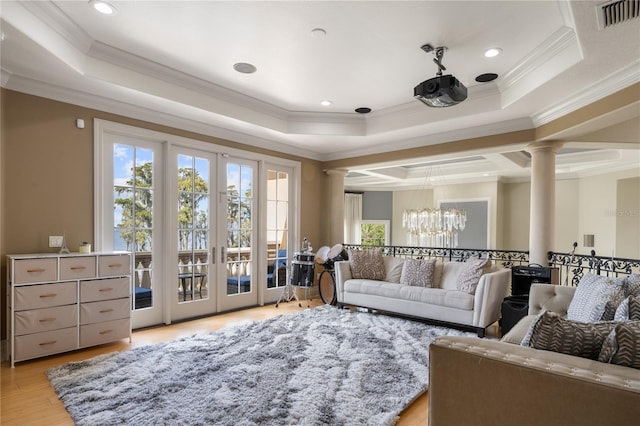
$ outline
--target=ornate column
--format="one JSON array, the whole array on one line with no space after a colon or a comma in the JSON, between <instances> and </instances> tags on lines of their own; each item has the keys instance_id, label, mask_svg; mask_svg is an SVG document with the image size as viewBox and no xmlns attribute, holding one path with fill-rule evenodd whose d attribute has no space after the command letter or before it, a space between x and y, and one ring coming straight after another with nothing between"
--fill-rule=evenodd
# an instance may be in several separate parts
<instances>
[{"instance_id":1,"label":"ornate column","mask_svg":"<svg viewBox=\"0 0 640 426\"><path fill-rule=\"evenodd\" d=\"M327 207L326 211L327 215L324 220L326 221L327 237L330 245L344 242L344 178L349 170L341 169L328 169L323 171L328 175L329 179L328 193L326 197Z\"/></svg>"},{"instance_id":2,"label":"ornate column","mask_svg":"<svg viewBox=\"0 0 640 426\"><path fill-rule=\"evenodd\" d=\"M531 184L530 207L529 254L529 262L548 266L547 252L554 250L555 232L555 157L557 149L563 145L561 141L542 141L530 144L525 148L531 155Z\"/></svg>"}]
</instances>

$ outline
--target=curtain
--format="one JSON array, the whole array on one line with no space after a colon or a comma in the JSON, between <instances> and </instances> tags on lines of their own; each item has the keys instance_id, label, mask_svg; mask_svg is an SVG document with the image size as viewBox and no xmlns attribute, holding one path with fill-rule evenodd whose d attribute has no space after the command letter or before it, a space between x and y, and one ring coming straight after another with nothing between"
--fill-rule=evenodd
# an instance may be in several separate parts
<instances>
[{"instance_id":1,"label":"curtain","mask_svg":"<svg viewBox=\"0 0 640 426\"><path fill-rule=\"evenodd\" d=\"M344 242L347 244L360 244L361 240L360 235L360 223L362 219L362 194L344 193L344 234L345 238Z\"/></svg>"}]
</instances>

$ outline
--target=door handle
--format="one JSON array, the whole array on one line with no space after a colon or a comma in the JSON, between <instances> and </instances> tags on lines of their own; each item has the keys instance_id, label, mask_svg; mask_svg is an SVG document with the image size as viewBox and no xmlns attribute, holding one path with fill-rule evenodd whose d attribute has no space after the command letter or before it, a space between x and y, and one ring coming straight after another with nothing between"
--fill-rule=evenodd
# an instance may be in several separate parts
<instances>
[{"instance_id":1,"label":"door handle","mask_svg":"<svg viewBox=\"0 0 640 426\"><path fill-rule=\"evenodd\" d=\"M211 258L212 256L212 264L216 264L216 248L214 247L212 247Z\"/></svg>"},{"instance_id":2,"label":"door handle","mask_svg":"<svg viewBox=\"0 0 640 426\"><path fill-rule=\"evenodd\" d=\"M221 248L221 264L225 263L226 259L225 258L226 254L225 253L226 251L224 246L222 247Z\"/></svg>"}]
</instances>

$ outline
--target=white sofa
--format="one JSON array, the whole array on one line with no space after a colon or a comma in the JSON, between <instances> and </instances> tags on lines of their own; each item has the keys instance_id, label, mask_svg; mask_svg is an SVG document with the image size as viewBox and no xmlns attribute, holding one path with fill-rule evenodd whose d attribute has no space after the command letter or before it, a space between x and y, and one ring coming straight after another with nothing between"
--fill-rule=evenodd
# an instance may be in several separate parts
<instances>
[{"instance_id":1,"label":"white sofa","mask_svg":"<svg viewBox=\"0 0 640 426\"><path fill-rule=\"evenodd\" d=\"M481 276L474 294L457 290L457 278L465 266L465 262L436 262L434 274L434 288L404 285L399 283L404 259L384 255L386 274L385 281L352 278L349 261L340 261L335 263L337 301L339 306L352 305L424 319L458 326L462 328L475 330L479 337L484 337L486 328L500 319L501 304L510 289L511 279L511 270L492 265L487 273Z\"/></svg>"}]
</instances>

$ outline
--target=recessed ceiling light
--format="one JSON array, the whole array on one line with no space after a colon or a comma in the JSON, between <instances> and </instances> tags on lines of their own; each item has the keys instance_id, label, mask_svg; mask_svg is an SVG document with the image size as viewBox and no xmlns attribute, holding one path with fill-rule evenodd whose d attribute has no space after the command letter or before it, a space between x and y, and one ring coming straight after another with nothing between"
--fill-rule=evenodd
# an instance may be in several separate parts
<instances>
[{"instance_id":1,"label":"recessed ceiling light","mask_svg":"<svg viewBox=\"0 0 640 426\"><path fill-rule=\"evenodd\" d=\"M94 9L103 14L108 15L115 15L117 11L115 7L107 2L106 2L102 0L90 0L90 4L92 5Z\"/></svg>"},{"instance_id":2,"label":"recessed ceiling light","mask_svg":"<svg viewBox=\"0 0 640 426\"><path fill-rule=\"evenodd\" d=\"M329 100L323 100L319 103L323 106L328 106L332 105L332 102Z\"/></svg>"},{"instance_id":3,"label":"recessed ceiling light","mask_svg":"<svg viewBox=\"0 0 640 426\"><path fill-rule=\"evenodd\" d=\"M245 63L241 62L233 65L233 68L238 72L246 74L251 74L256 72L257 68L253 65L249 63Z\"/></svg>"},{"instance_id":4,"label":"recessed ceiling light","mask_svg":"<svg viewBox=\"0 0 640 426\"><path fill-rule=\"evenodd\" d=\"M486 73L484 74L478 75L475 79L475 81L482 83L490 82L491 81L495 80L498 76L497 74L493 73Z\"/></svg>"},{"instance_id":5,"label":"recessed ceiling light","mask_svg":"<svg viewBox=\"0 0 640 426\"><path fill-rule=\"evenodd\" d=\"M487 50L486 50L484 54L485 57L490 58L498 56L502 51L502 49L500 48L491 48Z\"/></svg>"},{"instance_id":6,"label":"recessed ceiling light","mask_svg":"<svg viewBox=\"0 0 640 426\"><path fill-rule=\"evenodd\" d=\"M355 112L362 114L366 114L371 112L371 108L365 107L360 107L355 109Z\"/></svg>"}]
</instances>

